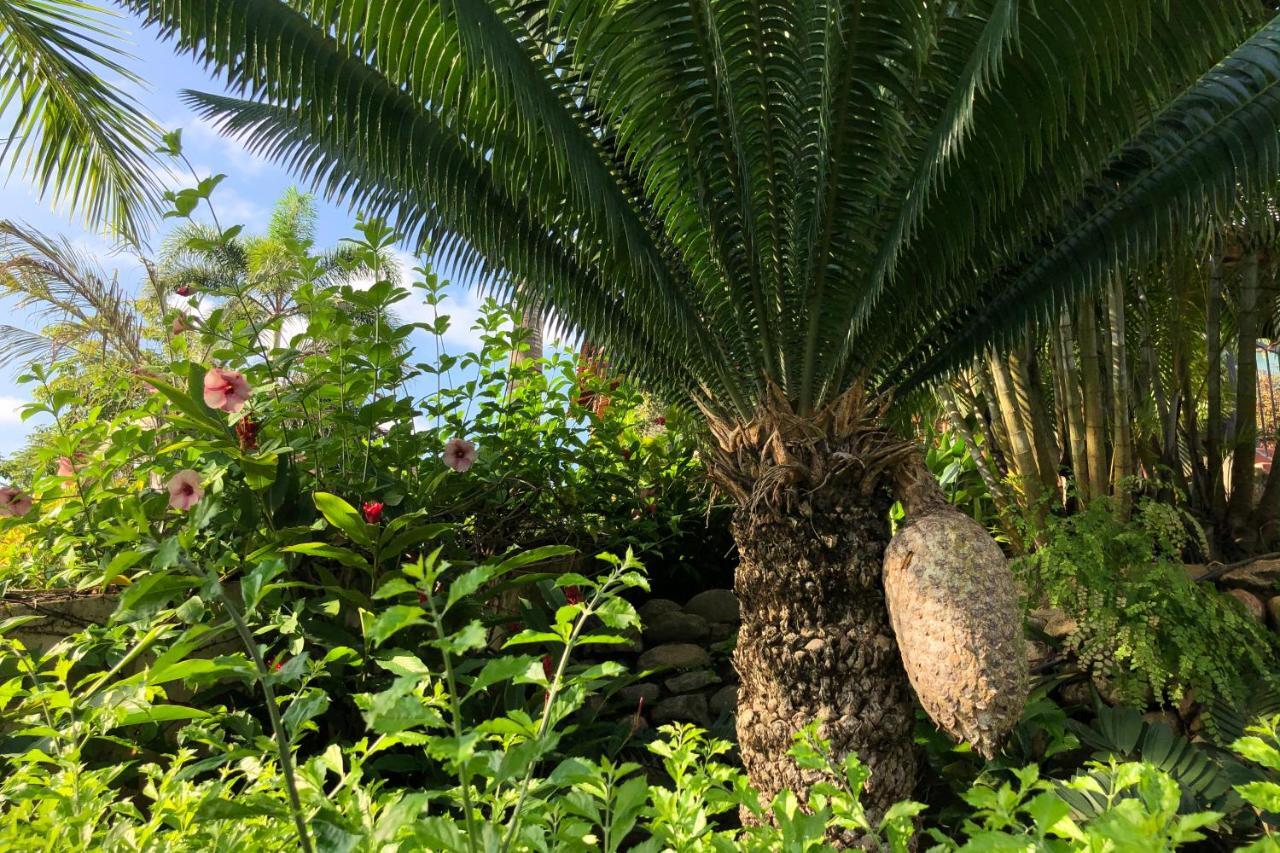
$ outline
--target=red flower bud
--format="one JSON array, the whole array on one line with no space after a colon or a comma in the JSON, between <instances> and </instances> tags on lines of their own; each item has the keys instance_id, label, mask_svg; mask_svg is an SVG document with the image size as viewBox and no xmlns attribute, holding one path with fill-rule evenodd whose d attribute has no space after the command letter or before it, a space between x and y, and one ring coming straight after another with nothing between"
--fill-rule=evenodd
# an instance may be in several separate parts
<instances>
[{"instance_id":1,"label":"red flower bud","mask_svg":"<svg viewBox=\"0 0 1280 853\"><path fill-rule=\"evenodd\" d=\"M577 605L583 603L583 597L578 587L570 585L563 588L564 595L568 603L572 605Z\"/></svg>"},{"instance_id":2,"label":"red flower bud","mask_svg":"<svg viewBox=\"0 0 1280 853\"><path fill-rule=\"evenodd\" d=\"M240 445L241 451L248 451L258 449L257 436L261 426L249 417L245 417L236 423L235 429Z\"/></svg>"},{"instance_id":3,"label":"red flower bud","mask_svg":"<svg viewBox=\"0 0 1280 853\"><path fill-rule=\"evenodd\" d=\"M427 596L424 592L418 591L418 597L419 603L423 605L427 604L428 600Z\"/></svg>"},{"instance_id":4,"label":"red flower bud","mask_svg":"<svg viewBox=\"0 0 1280 853\"><path fill-rule=\"evenodd\" d=\"M375 501L366 501L362 507L362 512L364 519L367 523L375 525L379 523L384 509L384 503Z\"/></svg>"},{"instance_id":5,"label":"red flower bud","mask_svg":"<svg viewBox=\"0 0 1280 853\"><path fill-rule=\"evenodd\" d=\"M193 292L193 288L188 284L181 284L175 288L175 293L182 297L189 297Z\"/></svg>"},{"instance_id":6,"label":"red flower bud","mask_svg":"<svg viewBox=\"0 0 1280 853\"><path fill-rule=\"evenodd\" d=\"M544 654L541 661L545 677L549 680L553 677L554 667L554 663L552 657L548 654Z\"/></svg>"}]
</instances>

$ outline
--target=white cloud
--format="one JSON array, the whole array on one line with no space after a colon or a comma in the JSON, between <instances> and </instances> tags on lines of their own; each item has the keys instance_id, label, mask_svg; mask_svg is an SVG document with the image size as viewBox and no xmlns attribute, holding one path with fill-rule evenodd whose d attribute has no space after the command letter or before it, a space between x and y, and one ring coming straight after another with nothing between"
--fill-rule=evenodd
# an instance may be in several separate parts
<instances>
[{"instance_id":1,"label":"white cloud","mask_svg":"<svg viewBox=\"0 0 1280 853\"><path fill-rule=\"evenodd\" d=\"M250 152L245 146L242 135L220 133L214 122L192 114L185 114L162 122L162 126L171 129L181 128L184 152L190 155L202 156L210 155L213 160L233 163L240 174L255 175L270 167L270 161Z\"/></svg>"},{"instance_id":2,"label":"white cloud","mask_svg":"<svg viewBox=\"0 0 1280 853\"><path fill-rule=\"evenodd\" d=\"M0 425L6 426L25 425L21 417L22 407L31 401L8 395L0 395Z\"/></svg>"}]
</instances>

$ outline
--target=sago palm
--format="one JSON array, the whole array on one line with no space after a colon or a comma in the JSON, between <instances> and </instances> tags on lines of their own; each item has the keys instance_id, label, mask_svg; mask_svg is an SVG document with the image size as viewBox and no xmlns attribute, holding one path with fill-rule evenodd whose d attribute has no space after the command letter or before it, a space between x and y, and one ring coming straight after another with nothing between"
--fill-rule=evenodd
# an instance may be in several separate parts
<instances>
[{"instance_id":1,"label":"sago palm","mask_svg":"<svg viewBox=\"0 0 1280 853\"><path fill-rule=\"evenodd\" d=\"M809 785L823 773L797 768L786 753L793 732L815 718L839 751L857 750L872 769L867 798L872 814L911 791L913 702L898 647L922 630L906 613L962 628L975 608L1009 642L1018 617L981 591L988 576L928 553L927 524L891 560L896 575L939 585L889 591L908 598L891 630L881 572L894 490L908 489L918 516L934 508L908 446L889 427L890 404L1044 315L1124 262L1151 255L1180 229L1226 210L1240 191L1274 181L1280 161L1280 26L1252 0L293 0L126 0L182 47L226 74L236 96L190 94L197 108L336 198L382 216L505 292L526 287L640 380L703 409L713 429L712 477L740 503L735 522L743 619L736 660L742 679L737 725L744 763L762 794ZM964 682L958 719L940 721L989 748L999 726L982 721L995 685ZM953 650L980 669L1021 654L1020 637L995 649L963 648L968 634L906 664L945 675ZM980 543L950 542L959 554L991 559Z\"/></svg>"}]
</instances>

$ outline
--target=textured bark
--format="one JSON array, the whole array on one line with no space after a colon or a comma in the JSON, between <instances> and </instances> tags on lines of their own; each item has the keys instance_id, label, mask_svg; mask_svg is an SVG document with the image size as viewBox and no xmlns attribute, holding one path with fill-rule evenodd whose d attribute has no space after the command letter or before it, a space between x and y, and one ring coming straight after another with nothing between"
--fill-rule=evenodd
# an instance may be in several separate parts
<instances>
[{"instance_id":1,"label":"textured bark","mask_svg":"<svg viewBox=\"0 0 1280 853\"><path fill-rule=\"evenodd\" d=\"M1078 491L1087 501L1089 480L1083 408L1074 350L1074 330L1069 309L1063 307L1060 313L1060 320L1055 341L1059 373L1063 378L1063 396L1061 405L1065 412L1071 459L1071 465Z\"/></svg>"},{"instance_id":2,"label":"textured bark","mask_svg":"<svg viewBox=\"0 0 1280 853\"><path fill-rule=\"evenodd\" d=\"M1112 279L1107 290L1107 305L1112 403L1112 431L1113 453L1111 479L1120 511L1127 516L1131 495L1127 489L1117 487L1124 479L1135 475L1136 469L1131 424L1124 288L1122 279L1117 276Z\"/></svg>"},{"instance_id":3,"label":"textured bark","mask_svg":"<svg viewBox=\"0 0 1280 853\"><path fill-rule=\"evenodd\" d=\"M1257 301L1259 270L1259 256L1256 249L1247 252L1241 260L1240 269L1241 280L1236 314L1237 338L1236 403L1236 427L1233 442L1231 495L1228 504L1228 514L1232 521L1233 534L1237 541L1252 539L1248 528L1254 500L1255 462L1257 435Z\"/></svg>"},{"instance_id":4,"label":"textured bark","mask_svg":"<svg viewBox=\"0 0 1280 853\"><path fill-rule=\"evenodd\" d=\"M814 415L799 417L776 388L769 402L750 423L729 422L706 413L715 440L706 457L710 476L739 503L732 528L741 560L734 579L742 617L734 659L740 680L737 726L740 753L752 785L765 803L785 787L805 803L813 783L835 780L826 771L802 770L788 754L796 732L813 721L819 722L819 734L830 741L838 760L854 751L871 771L863 800L873 822L893 803L911 795L915 779L913 728L915 704L890 627L881 578L891 502L890 473L913 448L882 427L885 402L852 391ZM843 846L863 841L852 833L829 839Z\"/></svg>"},{"instance_id":5,"label":"textured bark","mask_svg":"<svg viewBox=\"0 0 1280 853\"><path fill-rule=\"evenodd\" d=\"M1056 434L1048 415L1048 410L1033 349L1028 338L1008 356L1008 361L1020 413L1028 433L1044 493L1053 496L1058 495L1058 471L1060 456Z\"/></svg>"},{"instance_id":6,"label":"textured bark","mask_svg":"<svg viewBox=\"0 0 1280 853\"><path fill-rule=\"evenodd\" d=\"M1011 443L1003 421L998 400L987 359L980 357L974 370L982 396L986 403L988 417L983 420L988 430L987 439L992 450L998 449L1004 464L1004 475L1016 473L1014 462L1009 458L1011 454Z\"/></svg>"},{"instance_id":7,"label":"textured bark","mask_svg":"<svg viewBox=\"0 0 1280 853\"><path fill-rule=\"evenodd\" d=\"M947 733L974 746L981 753L992 758L1004 735L1020 720L1028 692L1028 668L1016 584L1002 551L982 526L947 504L921 460L915 460L901 468L897 490L907 510L907 519L886 550L884 584L891 620L906 672L920 702L933 721Z\"/></svg>"},{"instance_id":8,"label":"textured bark","mask_svg":"<svg viewBox=\"0 0 1280 853\"><path fill-rule=\"evenodd\" d=\"M1088 480L1088 487L1085 492L1089 499L1108 494L1107 471L1106 426L1102 395L1102 385L1096 320L1092 301L1084 298L1079 305L1078 330L1080 354L1081 384L1084 406Z\"/></svg>"},{"instance_id":9,"label":"textured bark","mask_svg":"<svg viewBox=\"0 0 1280 853\"><path fill-rule=\"evenodd\" d=\"M1018 484L1023 494L1026 508L1038 517L1044 513L1041 499L1044 493L1038 465L1015 389L1007 361L993 354L989 360L1001 414L1009 440L1009 445L1018 479Z\"/></svg>"},{"instance_id":10,"label":"textured bark","mask_svg":"<svg viewBox=\"0 0 1280 853\"><path fill-rule=\"evenodd\" d=\"M854 751L871 771L863 801L875 821L890 804L910 796L916 779L912 738L914 703L889 622L881 581L884 548L889 538L887 517L892 498L883 488L866 500L837 489L823 489L791 512L739 510L733 528L741 557L735 580L742 616L734 660L740 678L737 735L745 769L764 802L785 788L804 793L825 774L801 770L788 754L795 732L816 719L839 757Z\"/></svg>"},{"instance_id":11,"label":"textured bark","mask_svg":"<svg viewBox=\"0 0 1280 853\"><path fill-rule=\"evenodd\" d=\"M1221 532L1226 515L1226 500L1223 470L1223 427L1224 421L1221 390L1222 360L1221 318L1223 275L1221 259L1215 255L1210 261L1209 289L1206 306L1207 398L1206 449L1209 480L1209 504L1216 531Z\"/></svg>"}]
</instances>

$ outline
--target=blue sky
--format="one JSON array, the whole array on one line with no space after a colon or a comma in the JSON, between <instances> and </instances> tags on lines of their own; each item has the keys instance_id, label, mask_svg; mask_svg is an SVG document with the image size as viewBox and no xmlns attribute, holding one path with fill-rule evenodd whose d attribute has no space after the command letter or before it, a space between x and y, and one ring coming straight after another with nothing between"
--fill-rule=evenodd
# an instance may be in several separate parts
<instances>
[{"instance_id":1,"label":"blue sky","mask_svg":"<svg viewBox=\"0 0 1280 853\"><path fill-rule=\"evenodd\" d=\"M239 222L250 232L265 228L272 204L286 188L297 183L286 171L251 155L236 141L219 135L211 125L198 119L180 100L179 93L184 89L223 91L223 85L188 56L181 56L135 19L125 18L120 23L128 31L135 59L131 66L150 87L134 93L146 110L166 129L182 128L185 153L202 175L223 173L227 176L214 194L215 207L223 227ZM106 273L117 271L122 282L136 284L141 273L134 259L114 252L111 243L70 215L52 210L16 172L0 188L0 217L25 223L51 235L66 235L82 249L98 257ZM31 395L15 381L16 371L0 369L0 456L21 447L30 426L19 419L20 407ZM453 327L446 342L452 352L464 351L473 339L470 329L480 302L460 281L450 286L450 299L443 312L453 317ZM356 214L318 199L317 245L330 245L351 233ZM16 313L0 299L6 323L32 328L37 324ZM407 320L427 319L402 305L397 312ZM167 175L165 182L176 188L190 185L190 181ZM448 277L449 270L437 267L437 272Z\"/></svg>"}]
</instances>

